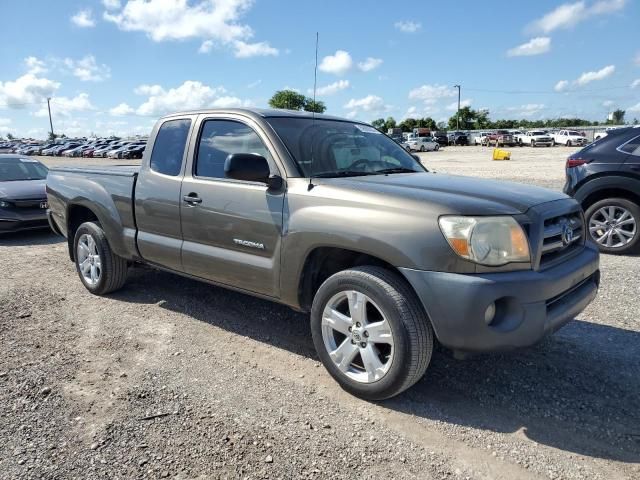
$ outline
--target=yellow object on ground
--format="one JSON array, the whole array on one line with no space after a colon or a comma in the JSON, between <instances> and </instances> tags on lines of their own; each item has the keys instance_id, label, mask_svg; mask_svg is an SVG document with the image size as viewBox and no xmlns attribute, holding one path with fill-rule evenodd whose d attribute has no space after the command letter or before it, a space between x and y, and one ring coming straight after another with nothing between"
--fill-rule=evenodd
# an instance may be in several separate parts
<instances>
[{"instance_id":1,"label":"yellow object on ground","mask_svg":"<svg viewBox=\"0 0 640 480\"><path fill-rule=\"evenodd\" d=\"M508 151L497 148L496 147L493 151L493 160L510 160L511 153Z\"/></svg>"}]
</instances>

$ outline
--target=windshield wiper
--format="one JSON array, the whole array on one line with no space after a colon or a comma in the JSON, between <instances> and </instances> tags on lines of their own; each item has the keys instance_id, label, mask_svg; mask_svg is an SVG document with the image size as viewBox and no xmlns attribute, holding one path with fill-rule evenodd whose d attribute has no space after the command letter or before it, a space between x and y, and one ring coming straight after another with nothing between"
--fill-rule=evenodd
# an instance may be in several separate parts
<instances>
[{"instance_id":1,"label":"windshield wiper","mask_svg":"<svg viewBox=\"0 0 640 480\"><path fill-rule=\"evenodd\" d=\"M340 171L330 172L325 172L317 174L313 174L313 178L326 178L343 177L360 176L375 175L379 173L375 172L353 171L351 170L344 170Z\"/></svg>"},{"instance_id":2,"label":"windshield wiper","mask_svg":"<svg viewBox=\"0 0 640 480\"><path fill-rule=\"evenodd\" d=\"M419 173L419 172L413 169L404 167L396 167L392 168L389 168L385 169L377 170L373 173L380 174L384 174L405 173Z\"/></svg>"}]
</instances>

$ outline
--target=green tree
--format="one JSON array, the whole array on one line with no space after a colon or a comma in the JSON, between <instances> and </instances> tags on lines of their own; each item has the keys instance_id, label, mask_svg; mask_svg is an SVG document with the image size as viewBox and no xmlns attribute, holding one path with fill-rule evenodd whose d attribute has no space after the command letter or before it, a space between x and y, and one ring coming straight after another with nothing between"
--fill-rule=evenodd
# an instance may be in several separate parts
<instances>
[{"instance_id":1,"label":"green tree","mask_svg":"<svg viewBox=\"0 0 640 480\"><path fill-rule=\"evenodd\" d=\"M324 113L326 109L324 102L314 100L310 98L305 98L303 110L311 112L320 113Z\"/></svg>"},{"instance_id":2,"label":"green tree","mask_svg":"<svg viewBox=\"0 0 640 480\"><path fill-rule=\"evenodd\" d=\"M11 133L7 133L6 138L10 141L14 140L15 138Z\"/></svg>"},{"instance_id":3,"label":"green tree","mask_svg":"<svg viewBox=\"0 0 640 480\"><path fill-rule=\"evenodd\" d=\"M407 118L400 122L399 126L402 130L404 132L412 132L413 130L417 125L417 120L412 118Z\"/></svg>"},{"instance_id":4,"label":"green tree","mask_svg":"<svg viewBox=\"0 0 640 480\"><path fill-rule=\"evenodd\" d=\"M383 118L379 118L371 122L371 125L380 131L383 132L385 128L385 121Z\"/></svg>"},{"instance_id":5,"label":"green tree","mask_svg":"<svg viewBox=\"0 0 640 480\"><path fill-rule=\"evenodd\" d=\"M447 123L442 121L441 121L437 123L437 128L439 131L443 131L447 129Z\"/></svg>"},{"instance_id":6,"label":"green tree","mask_svg":"<svg viewBox=\"0 0 640 480\"><path fill-rule=\"evenodd\" d=\"M301 110L305 105L307 100L305 96L293 90L279 90L281 91L276 91L269 101L269 105L273 108L296 110Z\"/></svg>"},{"instance_id":7,"label":"green tree","mask_svg":"<svg viewBox=\"0 0 640 480\"><path fill-rule=\"evenodd\" d=\"M392 128L395 128L397 124L395 119L391 116L387 118L384 124L385 131L387 131Z\"/></svg>"},{"instance_id":8,"label":"green tree","mask_svg":"<svg viewBox=\"0 0 640 480\"><path fill-rule=\"evenodd\" d=\"M620 124L624 124L625 111L624 110L616 109L612 114L612 119L613 123L618 125Z\"/></svg>"}]
</instances>

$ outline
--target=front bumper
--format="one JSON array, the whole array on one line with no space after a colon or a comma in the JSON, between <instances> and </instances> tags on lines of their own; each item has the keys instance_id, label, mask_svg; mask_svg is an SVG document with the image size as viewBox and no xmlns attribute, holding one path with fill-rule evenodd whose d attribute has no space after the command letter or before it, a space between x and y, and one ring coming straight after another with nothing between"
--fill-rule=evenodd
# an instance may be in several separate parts
<instances>
[{"instance_id":1,"label":"front bumper","mask_svg":"<svg viewBox=\"0 0 640 480\"><path fill-rule=\"evenodd\" d=\"M539 271L532 270L483 274L466 274L400 269L417 293L431 321L438 340L446 347L463 352L476 352L506 350L533 345L546 335L554 332L578 315L596 296L600 280L599 255L596 247L588 242L580 253L553 267ZM485 320L485 311L494 301L496 306L495 318L488 326Z\"/></svg>"},{"instance_id":2,"label":"front bumper","mask_svg":"<svg viewBox=\"0 0 640 480\"><path fill-rule=\"evenodd\" d=\"M14 232L37 229L48 228L49 226L45 209L35 211L20 212L0 210L0 233L5 233Z\"/></svg>"}]
</instances>

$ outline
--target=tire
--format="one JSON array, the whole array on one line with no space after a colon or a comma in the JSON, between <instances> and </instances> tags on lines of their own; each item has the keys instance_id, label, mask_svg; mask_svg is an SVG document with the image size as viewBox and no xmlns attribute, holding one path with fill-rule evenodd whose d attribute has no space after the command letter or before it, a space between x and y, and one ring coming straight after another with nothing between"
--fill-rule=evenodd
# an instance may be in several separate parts
<instances>
[{"instance_id":1,"label":"tire","mask_svg":"<svg viewBox=\"0 0 640 480\"><path fill-rule=\"evenodd\" d=\"M364 266L339 272L328 278L321 286L314 297L310 320L312 336L316 350L326 369L345 391L367 400L383 400L399 394L417 382L424 374L430 362L433 349L433 331L429 320L414 292L404 279L395 273L380 267ZM368 324L385 321L385 330L379 330L378 336L384 331L391 342L375 342L366 331ZM361 324L356 322L358 317L349 306L356 295L360 299L366 300L365 317ZM338 322L328 320L324 313L328 309L345 312ZM366 369L364 358L371 357L378 360L368 365L381 365L376 369ZM329 352L339 353L339 347L343 350L335 362Z\"/></svg>"},{"instance_id":2,"label":"tire","mask_svg":"<svg viewBox=\"0 0 640 480\"><path fill-rule=\"evenodd\" d=\"M566 147L571 147L572 145L571 141L569 140L567 140L565 144Z\"/></svg>"},{"instance_id":3,"label":"tire","mask_svg":"<svg viewBox=\"0 0 640 480\"><path fill-rule=\"evenodd\" d=\"M535 148L536 144L534 140L531 140L531 147Z\"/></svg>"},{"instance_id":4,"label":"tire","mask_svg":"<svg viewBox=\"0 0 640 480\"><path fill-rule=\"evenodd\" d=\"M425 148L423 144L420 148L420 152L425 152Z\"/></svg>"},{"instance_id":5,"label":"tire","mask_svg":"<svg viewBox=\"0 0 640 480\"><path fill-rule=\"evenodd\" d=\"M556 142L554 138L552 141L552 146L556 147L554 146L556 146Z\"/></svg>"},{"instance_id":6,"label":"tire","mask_svg":"<svg viewBox=\"0 0 640 480\"><path fill-rule=\"evenodd\" d=\"M126 282L128 270L128 264L126 260L114 254L109 245L104 232L99 223L91 222L84 222L76 231L73 244L74 250L74 262L79 276L85 288L95 295L103 295L120 289ZM83 265L87 261L90 268L88 272L83 273ZM82 242L84 247L79 246Z\"/></svg>"},{"instance_id":7,"label":"tire","mask_svg":"<svg viewBox=\"0 0 640 480\"><path fill-rule=\"evenodd\" d=\"M437 144L434 146L434 151L438 151L440 147L439 148L439 144L435 143Z\"/></svg>"},{"instance_id":8,"label":"tire","mask_svg":"<svg viewBox=\"0 0 640 480\"><path fill-rule=\"evenodd\" d=\"M625 254L640 253L640 206L633 202L623 198L611 198L599 201L590 206L585 213L585 219L590 238L595 242L602 253L625 255ZM592 228L598 228L603 219L602 213L602 209L606 209L610 212L610 208L614 209L614 217L620 218L625 210L633 220L634 224L627 223L621 226L616 230L625 230L626 234L618 234L608 235L612 238L611 245L607 245L606 238L599 240L599 238L605 231L607 227L597 230L592 231ZM627 240L624 244L621 239ZM621 243L617 246L615 243ZM632 236L628 235L632 232Z\"/></svg>"}]
</instances>

